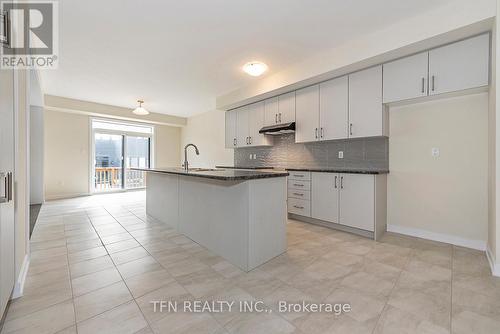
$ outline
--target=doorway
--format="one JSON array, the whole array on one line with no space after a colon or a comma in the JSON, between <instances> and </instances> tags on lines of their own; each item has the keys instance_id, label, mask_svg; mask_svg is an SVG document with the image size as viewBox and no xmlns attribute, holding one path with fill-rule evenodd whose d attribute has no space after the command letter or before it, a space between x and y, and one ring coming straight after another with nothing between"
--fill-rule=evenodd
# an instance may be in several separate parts
<instances>
[{"instance_id":1,"label":"doorway","mask_svg":"<svg viewBox=\"0 0 500 334\"><path fill-rule=\"evenodd\" d=\"M148 168L152 165L151 161L153 126L140 125L99 120L92 120L92 126L93 170L91 182L93 192L101 192L116 191L145 188L146 182L146 173L131 168Z\"/></svg>"}]
</instances>

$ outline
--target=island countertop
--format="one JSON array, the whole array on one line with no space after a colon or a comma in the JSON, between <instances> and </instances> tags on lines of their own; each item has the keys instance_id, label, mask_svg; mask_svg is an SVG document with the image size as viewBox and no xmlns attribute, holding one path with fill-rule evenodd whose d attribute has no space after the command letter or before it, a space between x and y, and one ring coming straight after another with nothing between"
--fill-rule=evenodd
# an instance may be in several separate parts
<instances>
[{"instance_id":1,"label":"island countertop","mask_svg":"<svg viewBox=\"0 0 500 334\"><path fill-rule=\"evenodd\" d=\"M323 168L319 167L314 167L310 168L306 167L272 167L268 166L264 167L236 166L228 166L218 165L217 168L223 168L241 170L245 169L252 170L257 170L261 169L279 171L296 171L317 172L336 173L359 174L375 174L373 175L382 174L389 174L389 169L371 168L362 168L332 167L327 167Z\"/></svg>"},{"instance_id":2,"label":"island countertop","mask_svg":"<svg viewBox=\"0 0 500 334\"><path fill-rule=\"evenodd\" d=\"M278 177L285 177L289 175L289 173L285 171L255 171L251 170L225 169L194 168L186 171L182 168L130 168L131 170L135 170L149 172L171 174L186 176L198 177L212 179L230 181L237 181Z\"/></svg>"}]
</instances>

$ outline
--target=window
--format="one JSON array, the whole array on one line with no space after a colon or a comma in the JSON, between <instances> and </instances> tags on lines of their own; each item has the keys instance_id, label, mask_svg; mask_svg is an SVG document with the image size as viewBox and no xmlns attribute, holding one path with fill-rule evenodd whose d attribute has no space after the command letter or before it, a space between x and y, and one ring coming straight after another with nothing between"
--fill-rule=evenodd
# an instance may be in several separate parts
<instances>
[{"instance_id":1,"label":"window","mask_svg":"<svg viewBox=\"0 0 500 334\"><path fill-rule=\"evenodd\" d=\"M126 189L133 189L145 187L145 172L129 169L134 167L141 168L149 168L151 165L151 151L153 131L153 127L140 124L123 123L97 119L92 121L93 143L93 170L91 184L92 182L94 192L99 192Z\"/></svg>"}]
</instances>

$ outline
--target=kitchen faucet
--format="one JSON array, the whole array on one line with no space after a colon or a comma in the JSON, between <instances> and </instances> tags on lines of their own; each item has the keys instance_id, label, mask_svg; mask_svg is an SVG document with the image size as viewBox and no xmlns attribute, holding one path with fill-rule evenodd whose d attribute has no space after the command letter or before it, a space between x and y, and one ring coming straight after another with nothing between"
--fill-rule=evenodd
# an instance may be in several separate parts
<instances>
[{"instance_id":1,"label":"kitchen faucet","mask_svg":"<svg viewBox=\"0 0 500 334\"><path fill-rule=\"evenodd\" d=\"M194 147L197 156L198 154L199 156L199 151L196 145L189 143L184 148L184 165L183 165L186 172L189 170L189 165L187 157L187 148L190 146Z\"/></svg>"}]
</instances>

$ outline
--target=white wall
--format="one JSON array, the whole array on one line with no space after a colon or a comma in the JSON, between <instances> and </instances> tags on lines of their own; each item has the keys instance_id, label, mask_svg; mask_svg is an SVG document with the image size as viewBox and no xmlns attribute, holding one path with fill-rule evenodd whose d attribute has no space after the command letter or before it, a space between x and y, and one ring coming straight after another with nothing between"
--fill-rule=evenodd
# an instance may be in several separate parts
<instances>
[{"instance_id":1,"label":"white wall","mask_svg":"<svg viewBox=\"0 0 500 334\"><path fill-rule=\"evenodd\" d=\"M91 116L81 114L56 111L45 109L44 149L45 153L44 164L45 200L86 195L90 194L89 181L91 171L90 166L90 129L89 124ZM163 125L155 125L155 135L154 150L156 166L178 166L180 159L180 128Z\"/></svg>"},{"instance_id":2,"label":"white wall","mask_svg":"<svg viewBox=\"0 0 500 334\"><path fill-rule=\"evenodd\" d=\"M188 159L190 166L197 167L213 167L216 165L227 165L232 166L234 163L234 150L225 148L225 116L224 111L214 110L188 118L187 125L182 128L181 140L183 149L186 144L191 143L196 144L201 154L197 157L192 148L188 148ZM184 154L182 149L181 156L181 163L183 162Z\"/></svg>"},{"instance_id":3,"label":"white wall","mask_svg":"<svg viewBox=\"0 0 500 334\"><path fill-rule=\"evenodd\" d=\"M388 177L388 227L399 227L395 231L403 232L414 229L439 237L450 236L445 241L461 243L466 246L484 249L488 235L488 135L488 93L477 94L390 108L390 124L389 155L390 173ZM433 147L439 148L440 156L436 158L430 154Z\"/></svg>"},{"instance_id":4,"label":"white wall","mask_svg":"<svg viewBox=\"0 0 500 334\"><path fill-rule=\"evenodd\" d=\"M30 204L39 204L43 203L44 197L44 174L43 170L44 158L44 122L43 107L35 106L30 106L30 182Z\"/></svg>"}]
</instances>

